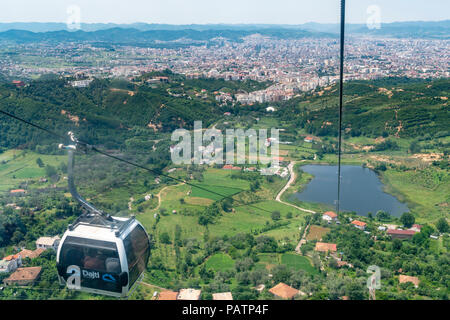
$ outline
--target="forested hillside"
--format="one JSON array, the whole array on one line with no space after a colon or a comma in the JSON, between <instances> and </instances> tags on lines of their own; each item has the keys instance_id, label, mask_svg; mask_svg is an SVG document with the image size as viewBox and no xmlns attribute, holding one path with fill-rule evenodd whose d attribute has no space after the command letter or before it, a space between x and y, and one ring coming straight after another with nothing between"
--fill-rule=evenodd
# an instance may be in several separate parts
<instances>
[{"instance_id":1,"label":"forested hillside","mask_svg":"<svg viewBox=\"0 0 450 320\"><path fill-rule=\"evenodd\" d=\"M347 82L344 87L345 100L343 120L343 127L347 136L365 136L374 137L391 135L401 137L417 137L427 135L434 137L440 137L448 135L448 121L450 117L450 110L448 106L448 100L450 84L449 80L424 81L395 79L387 79L370 82L364 81ZM286 103L284 107L279 109L278 116L287 121L294 121L298 127L305 128L309 133L321 136L337 136L338 114L337 110L338 96L337 86L319 90L310 95L292 100Z\"/></svg>"}]
</instances>

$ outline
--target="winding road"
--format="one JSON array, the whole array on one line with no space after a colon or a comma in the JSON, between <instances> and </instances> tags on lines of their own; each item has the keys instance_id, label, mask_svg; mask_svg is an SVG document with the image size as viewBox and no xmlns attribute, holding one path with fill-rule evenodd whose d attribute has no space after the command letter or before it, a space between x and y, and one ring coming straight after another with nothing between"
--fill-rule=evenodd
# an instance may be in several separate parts
<instances>
[{"instance_id":1,"label":"winding road","mask_svg":"<svg viewBox=\"0 0 450 320\"><path fill-rule=\"evenodd\" d=\"M315 211L299 207L295 205L281 200L281 197L284 192L293 184L296 178L294 170L295 161L291 161L288 166L289 174L290 172L290 177L288 181L281 191L278 193L275 200L286 205L290 206L302 211L315 214L316 213Z\"/></svg>"}]
</instances>

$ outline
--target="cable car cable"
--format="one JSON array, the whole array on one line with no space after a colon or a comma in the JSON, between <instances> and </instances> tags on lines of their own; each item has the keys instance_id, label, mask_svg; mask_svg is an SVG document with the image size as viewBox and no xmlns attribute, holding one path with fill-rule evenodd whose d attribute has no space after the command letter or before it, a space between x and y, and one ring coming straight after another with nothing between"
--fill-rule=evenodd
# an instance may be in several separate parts
<instances>
[{"instance_id":1,"label":"cable car cable","mask_svg":"<svg viewBox=\"0 0 450 320\"><path fill-rule=\"evenodd\" d=\"M96 147L89 144L89 143L79 139L77 139L77 143L91 150L103 155L122 162L126 163L130 165L153 173L157 175L165 177L175 181L184 183L189 186L202 190L221 197L224 199L230 198L234 195L228 196L222 194L194 184L192 184L182 179L176 178L157 171L153 169L147 167L125 159L112 155ZM67 137L40 126L7 112L0 109L0 113L25 123L36 128L44 131L51 135L59 138L64 140L68 138ZM272 213L271 211L249 204L243 202L239 200L235 200L246 206L260 210L268 213Z\"/></svg>"},{"instance_id":2,"label":"cable car cable","mask_svg":"<svg viewBox=\"0 0 450 320\"><path fill-rule=\"evenodd\" d=\"M341 0L341 5L340 38L340 69L339 80L340 78L339 87L339 108L338 141L338 172L337 195L337 207L336 209L338 215L340 211L340 204L341 182L341 164L342 142L342 121L343 99L343 72L344 60L345 22L345 0Z\"/></svg>"}]
</instances>

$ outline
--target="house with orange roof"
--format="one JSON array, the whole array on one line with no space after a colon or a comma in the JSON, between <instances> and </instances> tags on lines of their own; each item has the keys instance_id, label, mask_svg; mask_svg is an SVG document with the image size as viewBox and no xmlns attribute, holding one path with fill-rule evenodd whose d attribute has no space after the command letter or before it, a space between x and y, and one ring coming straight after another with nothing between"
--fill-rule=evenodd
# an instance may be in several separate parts
<instances>
[{"instance_id":1,"label":"house with orange roof","mask_svg":"<svg viewBox=\"0 0 450 320\"><path fill-rule=\"evenodd\" d=\"M26 190L24 189L13 189L15 190L10 190L10 194L13 195L22 195L26 193Z\"/></svg>"},{"instance_id":2,"label":"house with orange roof","mask_svg":"<svg viewBox=\"0 0 450 320\"><path fill-rule=\"evenodd\" d=\"M365 230L367 224L364 222L358 220L354 220L350 223L352 224L357 228L361 230Z\"/></svg>"},{"instance_id":3,"label":"house with orange roof","mask_svg":"<svg viewBox=\"0 0 450 320\"><path fill-rule=\"evenodd\" d=\"M412 230L402 230L398 229L394 230L392 229L388 229L387 231L387 235L391 236L392 239L411 239L414 235L416 232Z\"/></svg>"},{"instance_id":4,"label":"house with orange roof","mask_svg":"<svg viewBox=\"0 0 450 320\"><path fill-rule=\"evenodd\" d=\"M300 292L300 291L287 285L287 284L281 282L272 288L268 291L274 295L275 296L284 299L292 300L296 296L301 293Z\"/></svg>"},{"instance_id":5,"label":"house with orange roof","mask_svg":"<svg viewBox=\"0 0 450 320\"><path fill-rule=\"evenodd\" d=\"M330 243L317 242L315 246L315 251L322 252L336 252L337 250L337 248L336 244Z\"/></svg>"},{"instance_id":6,"label":"house with orange roof","mask_svg":"<svg viewBox=\"0 0 450 320\"><path fill-rule=\"evenodd\" d=\"M177 300L178 294L178 292L167 290L168 291L163 291L159 293L158 298L158 300Z\"/></svg>"},{"instance_id":7,"label":"house with orange roof","mask_svg":"<svg viewBox=\"0 0 450 320\"><path fill-rule=\"evenodd\" d=\"M3 258L0 262L0 272L5 272L10 273L8 272L13 272L18 268L22 266L22 259L21 255L17 254L13 254L15 255L10 255Z\"/></svg>"},{"instance_id":8,"label":"house with orange roof","mask_svg":"<svg viewBox=\"0 0 450 320\"><path fill-rule=\"evenodd\" d=\"M19 252L18 255L20 255L22 259L28 258L33 259L38 257L46 250L43 248L38 248L34 250L31 250L25 249Z\"/></svg>"},{"instance_id":9,"label":"house with orange roof","mask_svg":"<svg viewBox=\"0 0 450 320\"><path fill-rule=\"evenodd\" d=\"M322 216L322 219L330 222L332 221L336 221L337 217L337 214L335 212L331 211L329 211L325 212Z\"/></svg>"},{"instance_id":10,"label":"house with orange roof","mask_svg":"<svg viewBox=\"0 0 450 320\"><path fill-rule=\"evenodd\" d=\"M7 285L26 285L34 283L39 277L41 273L42 268L40 267L30 267L26 268L19 268L7 278L3 280L4 284Z\"/></svg>"}]
</instances>

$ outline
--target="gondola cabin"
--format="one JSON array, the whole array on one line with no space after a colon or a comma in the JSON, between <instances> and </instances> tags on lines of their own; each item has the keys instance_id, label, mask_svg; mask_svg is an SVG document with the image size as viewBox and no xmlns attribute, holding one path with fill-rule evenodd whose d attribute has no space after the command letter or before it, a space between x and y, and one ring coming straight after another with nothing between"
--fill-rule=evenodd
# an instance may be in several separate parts
<instances>
[{"instance_id":1,"label":"gondola cabin","mask_svg":"<svg viewBox=\"0 0 450 320\"><path fill-rule=\"evenodd\" d=\"M106 217L93 214L80 216L68 229L61 240L57 253L57 266L60 283L71 289L118 297L126 297L134 287L147 266L150 250L149 238L143 226L133 218Z\"/></svg>"}]
</instances>

